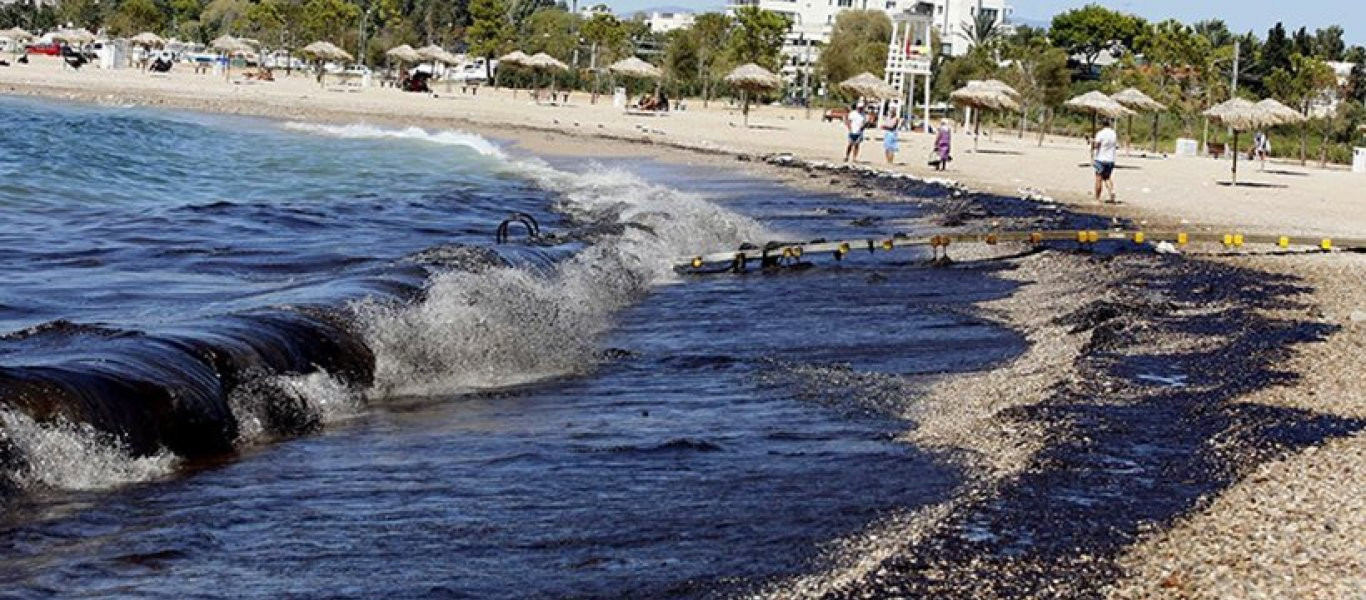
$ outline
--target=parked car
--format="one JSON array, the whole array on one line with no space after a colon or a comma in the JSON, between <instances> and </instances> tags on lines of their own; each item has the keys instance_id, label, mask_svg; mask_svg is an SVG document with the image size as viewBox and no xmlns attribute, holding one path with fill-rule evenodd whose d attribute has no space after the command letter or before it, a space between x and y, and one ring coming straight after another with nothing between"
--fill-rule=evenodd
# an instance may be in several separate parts
<instances>
[{"instance_id":1,"label":"parked car","mask_svg":"<svg viewBox=\"0 0 1366 600\"><path fill-rule=\"evenodd\" d=\"M48 42L27 45L24 51L28 54L32 54L53 56L57 56L61 54L61 48L60 44Z\"/></svg>"}]
</instances>

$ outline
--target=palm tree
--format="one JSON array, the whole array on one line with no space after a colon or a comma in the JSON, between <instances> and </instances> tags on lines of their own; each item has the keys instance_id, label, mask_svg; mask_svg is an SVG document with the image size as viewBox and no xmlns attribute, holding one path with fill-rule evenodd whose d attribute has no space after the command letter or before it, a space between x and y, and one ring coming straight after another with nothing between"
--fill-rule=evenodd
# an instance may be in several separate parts
<instances>
[{"instance_id":1,"label":"palm tree","mask_svg":"<svg viewBox=\"0 0 1366 600\"><path fill-rule=\"evenodd\" d=\"M983 9L983 0L978 0L977 6L972 19L963 22L958 34L973 46L986 44L1001 35L1001 31L995 13L987 14Z\"/></svg>"}]
</instances>

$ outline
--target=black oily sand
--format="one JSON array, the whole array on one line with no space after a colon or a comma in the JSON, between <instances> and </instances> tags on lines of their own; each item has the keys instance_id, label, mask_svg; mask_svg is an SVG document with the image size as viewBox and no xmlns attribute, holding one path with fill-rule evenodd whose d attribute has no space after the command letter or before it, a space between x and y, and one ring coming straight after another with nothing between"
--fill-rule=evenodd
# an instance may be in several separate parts
<instances>
[{"instance_id":1,"label":"black oily sand","mask_svg":"<svg viewBox=\"0 0 1366 600\"><path fill-rule=\"evenodd\" d=\"M1172 526L1180 517L1195 512L1260 464L1363 430L1366 421L1238 401L1240 397L1270 386L1294 386L1299 376L1283 369L1295 346L1320 342L1339 328L1311 317L1312 307L1302 300L1311 290L1300 279L1191 258L1132 252L1133 246L1101 244L1098 253L1081 252L1068 243L1053 248L1126 274L1112 291L1057 319L1073 335L1089 337L1075 363L1077 378L1059 383L1049 398L997 417L1046 430L1045 446L1019 476L978 488L926 537L872 570L864 578L829 592L827 598L1102 598L1105 586L1123 575L1116 561L1143 534ZM983 226L984 220L1006 218L1035 227L1105 228L1109 219L1057 210L1020 199L984 195L851 171L849 175L893 192L911 194L932 211L943 199L941 215L966 228ZM785 158L770 163L813 169ZM1270 311L1304 318L1267 317ZM1181 340L1166 350L1163 342Z\"/></svg>"}]
</instances>

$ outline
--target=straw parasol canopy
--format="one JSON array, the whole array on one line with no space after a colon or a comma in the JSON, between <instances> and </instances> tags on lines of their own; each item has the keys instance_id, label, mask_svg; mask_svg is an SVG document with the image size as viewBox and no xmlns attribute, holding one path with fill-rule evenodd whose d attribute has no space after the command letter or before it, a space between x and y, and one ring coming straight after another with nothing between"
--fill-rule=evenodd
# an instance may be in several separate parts
<instances>
[{"instance_id":1,"label":"straw parasol canopy","mask_svg":"<svg viewBox=\"0 0 1366 600\"><path fill-rule=\"evenodd\" d=\"M980 82L980 86L990 89L1001 92L1013 98L1020 98L1020 93L1012 87L1002 81L994 79L989 79Z\"/></svg>"},{"instance_id":2,"label":"straw parasol canopy","mask_svg":"<svg viewBox=\"0 0 1366 600\"><path fill-rule=\"evenodd\" d=\"M749 63L736 68L726 76L725 81L733 86L742 89L742 109L744 124L748 128L748 119L749 107L748 92L757 92L775 89L782 87L784 83L780 77L753 63Z\"/></svg>"},{"instance_id":3,"label":"straw parasol canopy","mask_svg":"<svg viewBox=\"0 0 1366 600\"><path fill-rule=\"evenodd\" d=\"M83 44L93 42L96 38L94 34L83 28L76 29L66 29L57 31L52 34L52 38L55 40L68 43Z\"/></svg>"},{"instance_id":4,"label":"straw parasol canopy","mask_svg":"<svg viewBox=\"0 0 1366 600\"><path fill-rule=\"evenodd\" d=\"M1240 131L1246 131L1279 124L1284 117L1266 106L1255 104L1247 100L1235 97L1207 110L1203 114L1233 130L1233 147L1229 153L1232 157L1232 185L1237 186L1238 135Z\"/></svg>"},{"instance_id":5,"label":"straw parasol canopy","mask_svg":"<svg viewBox=\"0 0 1366 600\"><path fill-rule=\"evenodd\" d=\"M615 63L609 66L609 71L615 74L631 77L648 78L653 79L661 77L663 73L658 67L636 57L632 56Z\"/></svg>"},{"instance_id":6,"label":"straw parasol canopy","mask_svg":"<svg viewBox=\"0 0 1366 600\"><path fill-rule=\"evenodd\" d=\"M17 27L0 31L0 37L6 38L16 42L22 42L35 39L35 36L26 30Z\"/></svg>"},{"instance_id":7,"label":"straw parasol canopy","mask_svg":"<svg viewBox=\"0 0 1366 600\"><path fill-rule=\"evenodd\" d=\"M1132 87L1109 96L1112 100L1134 111L1161 111L1166 110L1166 106L1148 96L1144 93L1136 88Z\"/></svg>"},{"instance_id":8,"label":"straw parasol canopy","mask_svg":"<svg viewBox=\"0 0 1366 600\"><path fill-rule=\"evenodd\" d=\"M1153 112L1152 146L1153 152L1157 152L1157 136L1161 115L1161 111L1165 111L1167 107L1136 88L1131 87L1110 96L1112 100L1132 110L1142 112ZM1133 115L1129 115L1128 133L1131 140L1133 136Z\"/></svg>"},{"instance_id":9,"label":"straw parasol canopy","mask_svg":"<svg viewBox=\"0 0 1366 600\"><path fill-rule=\"evenodd\" d=\"M1272 98L1267 98L1256 103L1255 106L1274 115L1279 122L1276 124L1287 124L1304 122L1308 118L1299 112L1291 108Z\"/></svg>"},{"instance_id":10,"label":"straw parasol canopy","mask_svg":"<svg viewBox=\"0 0 1366 600\"><path fill-rule=\"evenodd\" d=\"M956 105L972 107L981 110L1018 110L1018 103L1005 91L983 81L970 81L967 85L951 93L950 98Z\"/></svg>"},{"instance_id":11,"label":"straw parasol canopy","mask_svg":"<svg viewBox=\"0 0 1366 600\"><path fill-rule=\"evenodd\" d=\"M317 41L302 48L302 52L312 55L320 59L329 60L339 60L348 61L353 60L353 56L344 50L329 42L323 41Z\"/></svg>"},{"instance_id":12,"label":"straw parasol canopy","mask_svg":"<svg viewBox=\"0 0 1366 600\"><path fill-rule=\"evenodd\" d=\"M144 32L130 38L130 43L147 47L164 46L165 40L160 36L151 32Z\"/></svg>"},{"instance_id":13,"label":"straw parasol canopy","mask_svg":"<svg viewBox=\"0 0 1366 600\"><path fill-rule=\"evenodd\" d=\"M568 70L568 66L561 61L543 52L530 56L525 62L525 66L541 69L554 70Z\"/></svg>"},{"instance_id":14,"label":"straw parasol canopy","mask_svg":"<svg viewBox=\"0 0 1366 600\"><path fill-rule=\"evenodd\" d=\"M1014 111L1019 110L1019 105L1011 95L1014 90L1005 84L995 80L985 81L975 81L969 81L967 85L951 93L950 98L953 103L960 106L969 107L981 110L1007 110ZM974 131L974 152L977 148L980 132L980 116L975 120Z\"/></svg>"},{"instance_id":15,"label":"straw parasol canopy","mask_svg":"<svg viewBox=\"0 0 1366 600\"><path fill-rule=\"evenodd\" d=\"M504 63L516 65L525 65L530 56L519 50L516 50L504 55L498 59L500 63Z\"/></svg>"},{"instance_id":16,"label":"straw parasol canopy","mask_svg":"<svg viewBox=\"0 0 1366 600\"><path fill-rule=\"evenodd\" d=\"M408 44L404 44L390 49L386 52L386 56L403 63L414 63L422 61L422 56Z\"/></svg>"},{"instance_id":17,"label":"straw parasol canopy","mask_svg":"<svg viewBox=\"0 0 1366 600\"><path fill-rule=\"evenodd\" d=\"M1078 111L1089 113L1094 117L1099 115L1114 118L1131 115L1136 113L1118 102L1098 91L1092 91L1068 100L1063 105Z\"/></svg>"},{"instance_id":18,"label":"straw parasol canopy","mask_svg":"<svg viewBox=\"0 0 1366 600\"><path fill-rule=\"evenodd\" d=\"M839 87L867 98L888 99L897 98L900 94L896 89L879 78L868 72L865 72L839 83Z\"/></svg>"}]
</instances>

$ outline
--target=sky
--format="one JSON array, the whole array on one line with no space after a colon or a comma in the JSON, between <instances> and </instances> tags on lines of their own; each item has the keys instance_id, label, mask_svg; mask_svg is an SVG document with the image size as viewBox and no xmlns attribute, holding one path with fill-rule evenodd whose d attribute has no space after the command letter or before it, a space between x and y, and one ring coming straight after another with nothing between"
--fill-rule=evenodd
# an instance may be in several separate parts
<instances>
[{"instance_id":1,"label":"sky","mask_svg":"<svg viewBox=\"0 0 1366 600\"><path fill-rule=\"evenodd\" d=\"M1306 25L1311 30L1334 24L1342 25L1346 31L1344 38L1348 45L1366 45L1366 0L1236 0L1007 0L1019 20L1049 22L1054 14L1094 2L1110 8L1140 15L1150 20L1174 18L1187 23L1213 18L1223 19L1236 32L1254 31L1261 39L1277 21L1282 21L1290 32ZM697 11L718 10L724 8L724 0L606 0L607 4L621 14L664 6Z\"/></svg>"}]
</instances>

